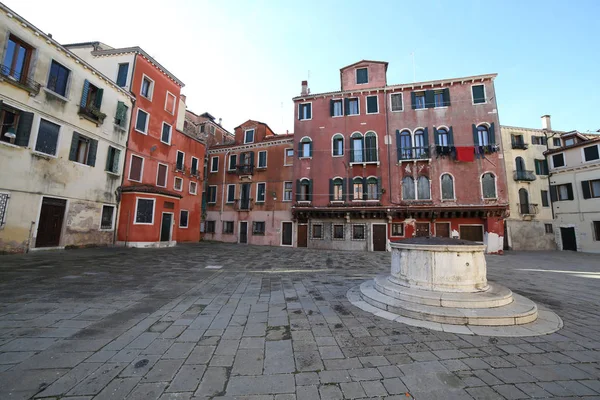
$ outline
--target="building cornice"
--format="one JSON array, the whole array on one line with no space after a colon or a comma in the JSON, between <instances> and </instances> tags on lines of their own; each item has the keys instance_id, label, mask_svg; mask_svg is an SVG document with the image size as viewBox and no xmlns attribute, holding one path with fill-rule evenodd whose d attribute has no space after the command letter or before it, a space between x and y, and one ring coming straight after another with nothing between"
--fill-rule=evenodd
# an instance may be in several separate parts
<instances>
[{"instance_id":1,"label":"building cornice","mask_svg":"<svg viewBox=\"0 0 600 400\"><path fill-rule=\"evenodd\" d=\"M286 144L288 143L293 144L293 138L288 138L286 139L270 140L266 142L254 143L250 144L238 145L233 145L220 147L217 149L213 149L208 151L209 154L214 154L225 153L229 151L236 150L247 150L257 148L262 148L269 147L282 144Z\"/></svg>"}]
</instances>

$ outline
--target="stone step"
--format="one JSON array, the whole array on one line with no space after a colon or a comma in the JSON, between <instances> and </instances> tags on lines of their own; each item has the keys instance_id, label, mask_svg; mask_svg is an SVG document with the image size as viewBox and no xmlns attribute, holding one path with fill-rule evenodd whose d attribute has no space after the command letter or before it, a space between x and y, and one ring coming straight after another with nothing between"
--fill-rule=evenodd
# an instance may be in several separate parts
<instances>
[{"instance_id":1,"label":"stone step","mask_svg":"<svg viewBox=\"0 0 600 400\"><path fill-rule=\"evenodd\" d=\"M513 302L504 306L489 308L462 308L446 307L416 303L400 300L382 293L376 289L374 279L360 284L361 299L367 303L382 310L410 318L447 324L462 325L495 326L504 326L525 324L536 320L538 312L535 303L521 296L513 294Z\"/></svg>"},{"instance_id":2,"label":"stone step","mask_svg":"<svg viewBox=\"0 0 600 400\"><path fill-rule=\"evenodd\" d=\"M399 285L390 280L390 275L380 275L375 278L375 288L381 293L402 301L426 305L446 307L465 308L488 308L505 306L513 302L512 291L504 286L488 282L489 289L481 292L469 293L447 293L411 288Z\"/></svg>"}]
</instances>

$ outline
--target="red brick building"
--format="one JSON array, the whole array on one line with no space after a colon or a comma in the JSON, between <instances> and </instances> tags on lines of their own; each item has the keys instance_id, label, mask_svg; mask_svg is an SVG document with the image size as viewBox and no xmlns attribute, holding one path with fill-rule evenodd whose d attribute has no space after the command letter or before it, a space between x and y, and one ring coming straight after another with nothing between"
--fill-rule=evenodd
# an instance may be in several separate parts
<instances>
[{"instance_id":1,"label":"red brick building","mask_svg":"<svg viewBox=\"0 0 600 400\"><path fill-rule=\"evenodd\" d=\"M487 244L489 253L502 253L504 230L503 219L507 210L507 191L493 81L496 74L396 85L387 85L387 62L363 61L341 68L341 91L311 94L304 80L301 95L294 99L296 116L294 137L297 159L294 168L294 202L292 211L297 223L298 246L344 249L386 250L388 241L415 236L448 236L479 241Z\"/></svg>"},{"instance_id":2,"label":"red brick building","mask_svg":"<svg viewBox=\"0 0 600 400\"><path fill-rule=\"evenodd\" d=\"M249 120L235 128L235 142L228 144L214 145L208 152L207 188L205 195L207 210L204 226L204 238L208 240L263 245L294 246L294 226L291 213L293 186L294 143L292 134L276 136L266 123Z\"/></svg>"},{"instance_id":3,"label":"red brick building","mask_svg":"<svg viewBox=\"0 0 600 400\"><path fill-rule=\"evenodd\" d=\"M225 144L234 141L234 135L222 127L220 118L217 122L214 116L207 112L198 115L189 110L187 110L185 114L184 131L192 133L204 140L208 150L214 145Z\"/></svg>"}]
</instances>

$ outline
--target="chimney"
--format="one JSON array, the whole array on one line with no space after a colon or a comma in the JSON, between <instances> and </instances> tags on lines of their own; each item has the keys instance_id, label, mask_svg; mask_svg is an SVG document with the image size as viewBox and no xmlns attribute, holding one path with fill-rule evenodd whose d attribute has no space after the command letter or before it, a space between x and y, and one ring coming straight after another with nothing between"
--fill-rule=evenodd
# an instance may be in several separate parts
<instances>
[{"instance_id":1,"label":"chimney","mask_svg":"<svg viewBox=\"0 0 600 400\"><path fill-rule=\"evenodd\" d=\"M542 123L542 129L547 130L552 130L551 125L551 116L549 115L544 115L541 117Z\"/></svg>"},{"instance_id":2,"label":"chimney","mask_svg":"<svg viewBox=\"0 0 600 400\"><path fill-rule=\"evenodd\" d=\"M218 125L221 126L222 122L222 118L219 118L219 120Z\"/></svg>"},{"instance_id":3,"label":"chimney","mask_svg":"<svg viewBox=\"0 0 600 400\"><path fill-rule=\"evenodd\" d=\"M308 83L305 79L303 82L302 80L302 86L301 95L307 95L309 94Z\"/></svg>"},{"instance_id":4,"label":"chimney","mask_svg":"<svg viewBox=\"0 0 600 400\"><path fill-rule=\"evenodd\" d=\"M183 102L186 103L187 96L183 94L180 94L180 97Z\"/></svg>"}]
</instances>

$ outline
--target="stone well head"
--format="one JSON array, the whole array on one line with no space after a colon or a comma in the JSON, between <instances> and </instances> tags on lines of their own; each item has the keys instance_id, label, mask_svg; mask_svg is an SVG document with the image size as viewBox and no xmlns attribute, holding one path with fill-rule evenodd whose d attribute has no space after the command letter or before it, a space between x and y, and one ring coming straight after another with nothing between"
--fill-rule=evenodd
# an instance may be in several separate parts
<instances>
[{"instance_id":1,"label":"stone well head","mask_svg":"<svg viewBox=\"0 0 600 400\"><path fill-rule=\"evenodd\" d=\"M402 286L427 290L445 292L479 292L488 290L486 271L485 251L486 246L478 243L459 239L430 237L417 237L390 243L392 255L390 280Z\"/></svg>"}]
</instances>

